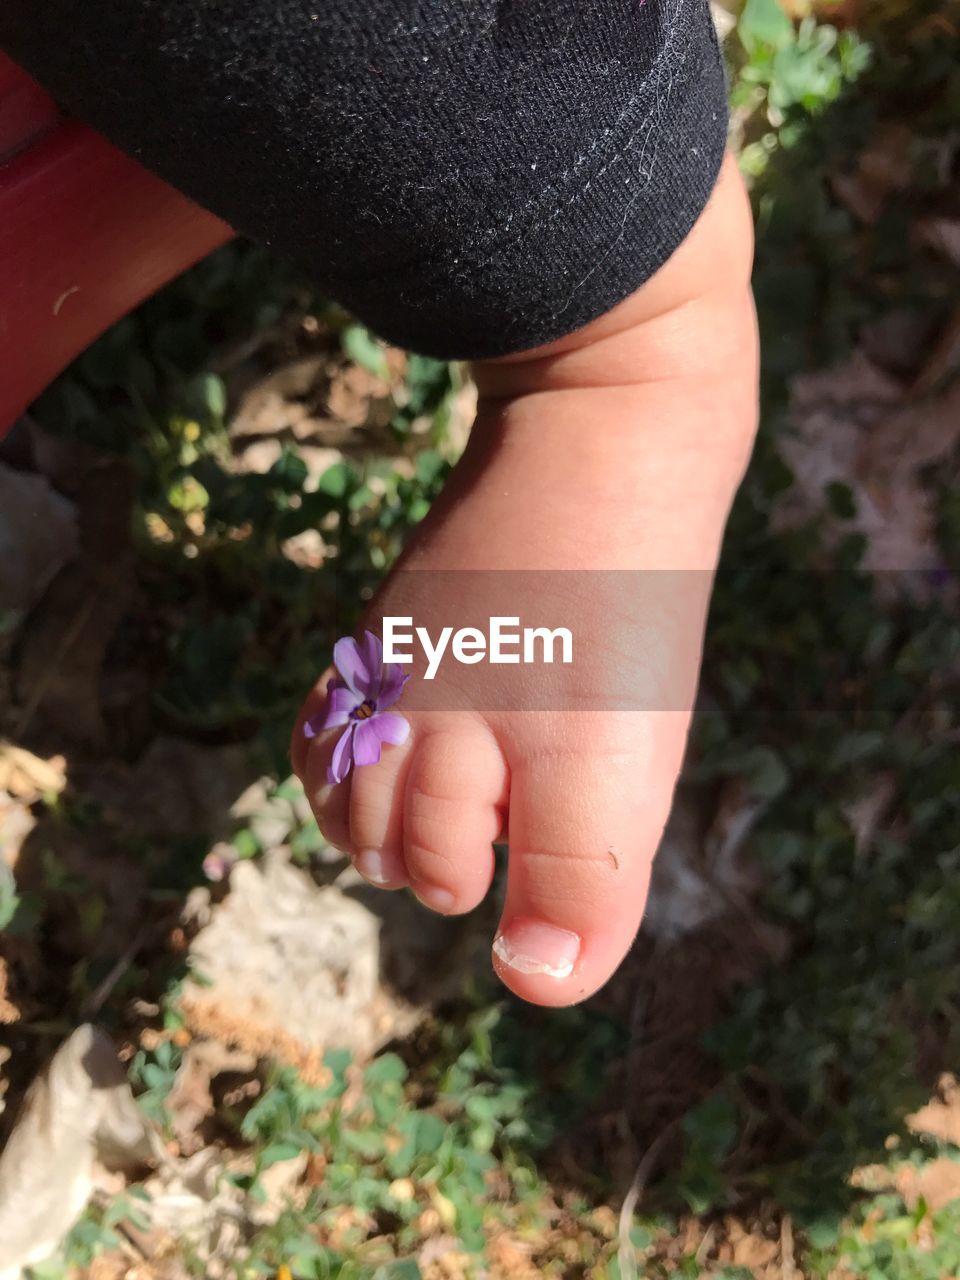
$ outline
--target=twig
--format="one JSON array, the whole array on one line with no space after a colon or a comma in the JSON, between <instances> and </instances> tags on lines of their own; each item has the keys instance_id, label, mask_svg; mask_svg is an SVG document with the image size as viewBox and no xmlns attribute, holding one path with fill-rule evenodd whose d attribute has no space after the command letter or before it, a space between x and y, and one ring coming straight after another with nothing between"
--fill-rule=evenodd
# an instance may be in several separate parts
<instances>
[{"instance_id":1,"label":"twig","mask_svg":"<svg viewBox=\"0 0 960 1280\"><path fill-rule=\"evenodd\" d=\"M781 1221L780 1245L781 1253L781 1280L795 1280L794 1242L791 1216L785 1213Z\"/></svg>"},{"instance_id":2,"label":"twig","mask_svg":"<svg viewBox=\"0 0 960 1280\"><path fill-rule=\"evenodd\" d=\"M42 701L56 672L65 655L77 639L92 615L95 606L99 601L99 591L93 590L63 634L52 659L38 682L30 699L23 710L16 728L17 737L22 738L39 705Z\"/></svg>"},{"instance_id":3,"label":"twig","mask_svg":"<svg viewBox=\"0 0 960 1280\"><path fill-rule=\"evenodd\" d=\"M637 1280L636 1254L630 1235L636 1206L644 1190L651 1171L668 1137L672 1134L678 1122L673 1120L653 1140L639 1162L629 1189L621 1207L618 1230L618 1261L621 1280Z\"/></svg>"},{"instance_id":4,"label":"twig","mask_svg":"<svg viewBox=\"0 0 960 1280\"><path fill-rule=\"evenodd\" d=\"M134 1264L149 1260L151 1255L143 1246L142 1241L136 1237L144 1235L132 1227L124 1218L114 1224L115 1233L120 1237L119 1244L126 1257L131 1260ZM113 1194L107 1192L103 1187L94 1187L90 1197L90 1203L102 1211L107 1209L115 1198Z\"/></svg>"},{"instance_id":5,"label":"twig","mask_svg":"<svg viewBox=\"0 0 960 1280\"><path fill-rule=\"evenodd\" d=\"M816 1140L816 1135L799 1119L792 1113L783 1098L777 1083L764 1072L753 1064L744 1069L744 1075L758 1083L767 1093L767 1100L770 1107L787 1130L806 1145L812 1145ZM745 1097L741 1088L737 1091Z\"/></svg>"},{"instance_id":6,"label":"twig","mask_svg":"<svg viewBox=\"0 0 960 1280\"><path fill-rule=\"evenodd\" d=\"M88 995L82 1006L81 1013L84 1018L89 1019L96 1016L121 978L129 967L134 957L145 941L147 932L147 925L141 925L131 942L96 988Z\"/></svg>"},{"instance_id":7,"label":"twig","mask_svg":"<svg viewBox=\"0 0 960 1280\"><path fill-rule=\"evenodd\" d=\"M707 1228L700 1242L695 1255L695 1261L698 1266L702 1266L713 1244L716 1233L716 1223L711 1223Z\"/></svg>"}]
</instances>

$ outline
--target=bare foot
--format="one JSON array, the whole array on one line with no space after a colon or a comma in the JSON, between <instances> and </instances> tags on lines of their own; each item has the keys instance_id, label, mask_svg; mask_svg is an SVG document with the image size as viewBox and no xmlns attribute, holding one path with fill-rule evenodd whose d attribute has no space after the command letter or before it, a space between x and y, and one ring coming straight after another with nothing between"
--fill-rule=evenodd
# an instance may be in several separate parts
<instances>
[{"instance_id":1,"label":"bare foot","mask_svg":"<svg viewBox=\"0 0 960 1280\"><path fill-rule=\"evenodd\" d=\"M409 886L424 904L447 915L469 911L485 897L493 872L492 842L505 830L510 848L507 898L492 952L497 973L516 994L543 1005L567 1005L593 993L611 976L630 945L642 917L653 858L666 820L686 741L710 589L728 511L749 456L756 420L756 334L749 279L752 238L748 208L737 173L729 161L711 202L685 244L643 289L586 330L544 350L476 367L481 406L467 452L401 563L379 592L366 622L376 632L383 616L411 616L435 635L441 625L463 626L501 606L509 583L522 582L522 599L509 613L565 619L584 646L568 667L486 669L460 667L432 683L413 678L399 705L411 729L402 745L386 745L380 763L356 769L341 783L327 781L338 730L307 740L302 726L324 706L327 672L308 699L294 735L293 758L327 838L350 852L363 876L387 889Z\"/></svg>"}]
</instances>

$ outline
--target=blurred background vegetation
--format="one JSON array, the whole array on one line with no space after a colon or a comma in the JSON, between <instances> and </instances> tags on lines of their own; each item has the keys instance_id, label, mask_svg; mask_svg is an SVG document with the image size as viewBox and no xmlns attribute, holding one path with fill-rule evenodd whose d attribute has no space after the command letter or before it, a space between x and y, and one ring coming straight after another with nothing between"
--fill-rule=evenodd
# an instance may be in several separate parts
<instances>
[{"instance_id":1,"label":"blurred background vegetation","mask_svg":"<svg viewBox=\"0 0 960 1280\"><path fill-rule=\"evenodd\" d=\"M1 789L9 865L0 864L6 1127L39 1063L82 1018L94 1017L118 1042L135 1092L177 1158L215 1151L244 1206L229 1244L173 1243L145 1219L146 1172L100 1186L60 1252L31 1275L454 1279L458 1277L854 1277L932 1280L960 1273L960 1101L950 1073L960 1065L960 607L960 10L954 5L750 0L739 13L716 13L730 67L733 141L750 184L759 233L755 284L764 348L761 438L731 521L710 622L701 702L671 840L709 905L642 934L621 975L587 1006L557 1014L519 1006L475 964L372 1057L331 1048L311 1071L257 1048L253 1061L206 1073L201 1119L184 1120L184 1058L216 1031L193 1023L180 1002L191 930L181 913L201 889L208 914L229 894L231 869L278 849L320 884L331 858L288 777L288 727L354 603L366 599L440 489L470 427L471 387L463 369L386 348L265 250L240 242L222 249L113 328L45 393L4 449L8 465L45 476L77 509L79 552L36 603L0 614ZM190 773L198 745L226 790L220 821L157 836L141 813L184 801L141 766L159 742ZM232 803L254 778L260 789L242 813ZM665 881L660 902L687 901Z\"/></svg>"}]
</instances>

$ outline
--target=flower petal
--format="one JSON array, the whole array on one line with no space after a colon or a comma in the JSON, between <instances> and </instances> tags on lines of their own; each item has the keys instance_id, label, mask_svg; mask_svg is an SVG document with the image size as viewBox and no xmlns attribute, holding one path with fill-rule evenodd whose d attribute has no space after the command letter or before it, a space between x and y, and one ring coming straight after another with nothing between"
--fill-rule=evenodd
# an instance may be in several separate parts
<instances>
[{"instance_id":1,"label":"flower petal","mask_svg":"<svg viewBox=\"0 0 960 1280\"><path fill-rule=\"evenodd\" d=\"M336 642L333 652L334 663L340 676L348 687L357 697L360 702L364 701L369 695L372 679L380 673L371 672L367 669L361 649L353 637L343 637Z\"/></svg>"},{"instance_id":2,"label":"flower petal","mask_svg":"<svg viewBox=\"0 0 960 1280\"><path fill-rule=\"evenodd\" d=\"M377 764L381 757L381 739L376 728L377 716L368 720L359 722L355 725L353 754L354 762L357 766Z\"/></svg>"},{"instance_id":3,"label":"flower petal","mask_svg":"<svg viewBox=\"0 0 960 1280\"><path fill-rule=\"evenodd\" d=\"M387 712L376 715L368 721L378 736L381 742L402 745L408 738L410 731L409 722L401 715Z\"/></svg>"},{"instance_id":4,"label":"flower petal","mask_svg":"<svg viewBox=\"0 0 960 1280\"><path fill-rule=\"evenodd\" d=\"M370 678L367 694L371 699L376 698L381 685L383 662L383 647L380 638L373 632L365 630L360 644L360 648L363 661Z\"/></svg>"},{"instance_id":5,"label":"flower petal","mask_svg":"<svg viewBox=\"0 0 960 1280\"><path fill-rule=\"evenodd\" d=\"M398 664L390 663L384 665L379 694L376 699L378 711L382 711L393 705L399 700L404 686L410 677L409 673L404 673L402 667Z\"/></svg>"},{"instance_id":6,"label":"flower petal","mask_svg":"<svg viewBox=\"0 0 960 1280\"><path fill-rule=\"evenodd\" d=\"M329 784L337 784L343 781L348 775L354 763L354 744L355 724L349 724L336 744L327 773L327 780Z\"/></svg>"},{"instance_id":7,"label":"flower petal","mask_svg":"<svg viewBox=\"0 0 960 1280\"><path fill-rule=\"evenodd\" d=\"M358 697L346 685L343 681L331 680L328 685L327 700L319 717L320 723L320 728L324 730L346 724L348 720L350 712L354 710L358 704Z\"/></svg>"}]
</instances>

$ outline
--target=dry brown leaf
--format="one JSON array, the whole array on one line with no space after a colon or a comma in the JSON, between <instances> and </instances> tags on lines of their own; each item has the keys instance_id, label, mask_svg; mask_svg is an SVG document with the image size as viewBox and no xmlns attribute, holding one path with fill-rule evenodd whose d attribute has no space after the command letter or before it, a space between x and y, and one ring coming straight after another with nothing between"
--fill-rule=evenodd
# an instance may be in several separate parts
<instances>
[{"instance_id":1,"label":"dry brown leaf","mask_svg":"<svg viewBox=\"0 0 960 1280\"><path fill-rule=\"evenodd\" d=\"M390 423L404 394L405 353L395 348L383 348L389 376L380 377L341 356L337 341L331 349L292 359L259 378L241 392L229 429L238 457L238 466L244 470L261 470L279 455L282 435L292 434L300 446L326 447L355 444L358 430L381 431Z\"/></svg>"},{"instance_id":2,"label":"dry brown leaf","mask_svg":"<svg viewBox=\"0 0 960 1280\"><path fill-rule=\"evenodd\" d=\"M38 599L59 569L77 554L77 527L74 505L56 493L43 477L15 470L0 462L0 611L24 612Z\"/></svg>"},{"instance_id":3,"label":"dry brown leaf","mask_svg":"<svg viewBox=\"0 0 960 1280\"><path fill-rule=\"evenodd\" d=\"M45 760L25 749L5 740L0 740L0 792L7 792L10 796L27 804L33 804L47 793L61 794L66 785L66 763L63 756L57 755Z\"/></svg>"},{"instance_id":4,"label":"dry brown leaf","mask_svg":"<svg viewBox=\"0 0 960 1280\"><path fill-rule=\"evenodd\" d=\"M895 125L884 128L861 153L856 168L850 173L832 175L831 185L836 197L853 216L866 225L874 224L886 207L892 195L909 187L913 171L911 152L913 140L911 132L903 126Z\"/></svg>"},{"instance_id":5,"label":"dry brown leaf","mask_svg":"<svg viewBox=\"0 0 960 1280\"><path fill-rule=\"evenodd\" d=\"M468 1255L464 1253L458 1239L450 1234L441 1234L428 1239L421 1249L417 1259L424 1280L465 1280L472 1274L471 1261Z\"/></svg>"},{"instance_id":6,"label":"dry brown leaf","mask_svg":"<svg viewBox=\"0 0 960 1280\"><path fill-rule=\"evenodd\" d=\"M920 221L917 230L922 239L934 249L945 257L955 266L960 266L960 219L943 217L930 217Z\"/></svg>"},{"instance_id":7,"label":"dry brown leaf","mask_svg":"<svg viewBox=\"0 0 960 1280\"><path fill-rule=\"evenodd\" d=\"M787 493L776 514L778 523L791 523L822 511L826 486L834 480L854 486L864 434L905 400L902 386L876 366L863 351L857 350L845 363L828 370L796 377L791 381L791 432L783 436L780 443L785 459L793 472L796 483Z\"/></svg>"},{"instance_id":8,"label":"dry brown leaf","mask_svg":"<svg viewBox=\"0 0 960 1280\"><path fill-rule=\"evenodd\" d=\"M392 399L390 382L373 374L359 365L345 364L332 373L326 395L326 407L331 417L350 427L370 425L373 416L380 425L385 412L389 414L388 421L396 410Z\"/></svg>"},{"instance_id":9,"label":"dry brown leaf","mask_svg":"<svg viewBox=\"0 0 960 1280\"><path fill-rule=\"evenodd\" d=\"M765 1266L779 1256L779 1242L773 1241L755 1233L743 1233L733 1246L733 1261L735 1265L753 1269Z\"/></svg>"},{"instance_id":10,"label":"dry brown leaf","mask_svg":"<svg viewBox=\"0 0 960 1280\"><path fill-rule=\"evenodd\" d=\"M940 395L918 399L886 415L864 435L861 447L860 472L867 480L883 478L891 489L895 486L896 477L901 477L945 459L960 442L960 383L945 389Z\"/></svg>"},{"instance_id":11,"label":"dry brown leaf","mask_svg":"<svg viewBox=\"0 0 960 1280\"><path fill-rule=\"evenodd\" d=\"M11 870L16 866L21 849L29 836L37 824L37 820L31 811L28 803L15 799L5 789L0 789L0 864Z\"/></svg>"},{"instance_id":12,"label":"dry brown leaf","mask_svg":"<svg viewBox=\"0 0 960 1280\"><path fill-rule=\"evenodd\" d=\"M230 1049L217 1040L193 1040L186 1048L167 1101L167 1107L174 1133L184 1156L193 1154L203 1146L203 1139L197 1131L202 1122L215 1111L210 1082L223 1072L252 1073L256 1067L257 1060L253 1055Z\"/></svg>"},{"instance_id":13,"label":"dry brown leaf","mask_svg":"<svg viewBox=\"0 0 960 1280\"><path fill-rule=\"evenodd\" d=\"M943 1156L920 1167L906 1165L897 1170L896 1188L910 1211L915 1209L922 1198L930 1212L935 1212L960 1198L960 1163Z\"/></svg>"},{"instance_id":14,"label":"dry brown leaf","mask_svg":"<svg viewBox=\"0 0 960 1280\"><path fill-rule=\"evenodd\" d=\"M937 1094L924 1106L907 1118L907 1126L912 1132L948 1142L960 1148L960 1085L952 1074L944 1073L938 1082Z\"/></svg>"},{"instance_id":15,"label":"dry brown leaf","mask_svg":"<svg viewBox=\"0 0 960 1280\"><path fill-rule=\"evenodd\" d=\"M873 1193L890 1189L894 1184L894 1176L889 1166L883 1164L876 1163L858 1167L851 1172L849 1182L852 1187Z\"/></svg>"},{"instance_id":16,"label":"dry brown leaf","mask_svg":"<svg viewBox=\"0 0 960 1280\"><path fill-rule=\"evenodd\" d=\"M192 1251L207 1264L214 1258L233 1258L243 1238L246 1197L234 1181L227 1177L228 1173L249 1172L249 1168L237 1169L228 1168L222 1153L214 1148L205 1148L188 1159L176 1162L167 1158L143 1185L145 1197L140 1208L149 1223L152 1237L156 1241L155 1252L160 1253L164 1241L180 1241L188 1243Z\"/></svg>"},{"instance_id":17,"label":"dry brown leaf","mask_svg":"<svg viewBox=\"0 0 960 1280\"><path fill-rule=\"evenodd\" d=\"M93 1259L89 1267L88 1280L128 1280L131 1269L130 1261L121 1253L108 1253Z\"/></svg>"},{"instance_id":18,"label":"dry brown leaf","mask_svg":"<svg viewBox=\"0 0 960 1280\"><path fill-rule=\"evenodd\" d=\"M213 841L227 837L236 828L230 816L231 805L261 771L261 762L254 745L238 743L212 747L177 737L157 735L133 767L119 760L105 760L94 775L86 779L87 794L101 805L103 812L119 825L156 839L204 832Z\"/></svg>"},{"instance_id":19,"label":"dry brown leaf","mask_svg":"<svg viewBox=\"0 0 960 1280\"><path fill-rule=\"evenodd\" d=\"M307 1152L301 1152L290 1159L275 1162L259 1175L258 1184L262 1199L250 1199L247 1210L248 1220L257 1227L272 1226L289 1207L302 1208L306 1195L304 1180L308 1159Z\"/></svg>"},{"instance_id":20,"label":"dry brown leaf","mask_svg":"<svg viewBox=\"0 0 960 1280\"><path fill-rule=\"evenodd\" d=\"M0 1025L10 1025L20 1021L21 1011L11 998L8 966L4 957L0 954Z\"/></svg>"},{"instance_id":21,"label":"dry brown leaf","mask_svg":"<svg viewBox=\"0 0 960 1280\"><path fill-rule=\"evenodd\" d=\"M928 353L936 328L936 319L925 310L916 306L902 305L888 308L862 326L860 340L863 352L876 367L902 381L914 380Z\"/></svg>"},{"instance_id":22,"label":"dry brown leaf","mask_svg":"<svg viewBox=\"0 0 960 1280\"><path fill-rule=\"evenodd\" d=\"M109 645L137 590L132 563L132 521L136 484L136 472L126 460L114 459L94 465L82 479L78 503L79 556L59 571L22 626L17 684L21 705L19 731L38 718L46 722L66 740L105 744L109 734L101 703L101 677Z\"/></svg>"},{"instance_id":23,"label":"dry brown leaf","mask_svg":"<svg viewBox=\"0 0 960 1280\"><path fill-rule=\"evenodd\" d=\"M83 1025L67 1039L27 1093L23 1105L0 1159L0 1275L39 1262L53 1252L84 1208L91 1190L94 1156L107 1166L120 1167L142 1164L158 1152L157 1141L133 1099L127 1080L109 1036L91 1025Z\"/></svg>"},{"instance_id":24,"label":"dry brown leaf","mask_svg":"<svg viewBox=\"0 0 960 1280\"><path fill-rule=\"evenodd\" d=\"M504 1280L538 1280L541 1273L538 1267L532 1262L529 1247L513 1238L504 1231L492 1236L487 1245L487 1255L490 1261L492 1276Z\"/></svg>"},{"instance_id":25,"label":"dry brown leaf","mask_svg":"<svg viewBox=\"0 0 960 1280\"><path fill-rule=\"evenodd\" d=\"M916 378L914 389L918 394L925 394L934 390L960 371L960 305L958 305L940 333L933 348Z\"/></svg>"},{"instance_id":26,"label":"dry brown leaf","mask_svg":"<svg viewBox=\"0 0 960 1280\"><path fill-rule=\"evenodd\" d=\"M873 570L931 570L940 565L940 552L934 535L935 503L919 472L948 456L960 440L960 384L947 387L940 395L919 399L908 399L902 386L873 365L861 350L843 365L821 373L794 378L791 389L791 415L794 431L782 439L782 452L797 481L775 512L775 524L786 528L824 513L826 487L833 482L845 485L853 492L857 516L843 523L845 531L860 531L866 538L865 566ZM917 586L915 574L896 583Z\"/></svg>"},{"instance_id":27,"label":"dry brown leaf","mask_svg":"<svg viewBox=\"0 0 960 1280\"><path fill-rule=\"evenodd\" d=\"M846 804L843 811L855 838L855 853L860 857L868 851L897 791L897 779L893 773L882 773L876 777L860 796Z\"/></svg>"},{"instance_id":28,"label":"dry brown leaf","mask_svg":"<svg viewBox=\"0 0 960 1280\"><path fill-rule=\"evenodd\" d=\"M825 21L842 28L857 25L863 0L781 0L781 5L791 18L798 21L810 15L814 15Z\"/></svg>"}]
</instances>

